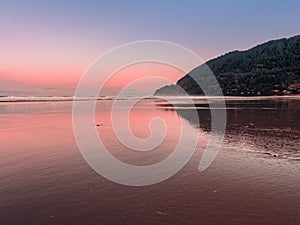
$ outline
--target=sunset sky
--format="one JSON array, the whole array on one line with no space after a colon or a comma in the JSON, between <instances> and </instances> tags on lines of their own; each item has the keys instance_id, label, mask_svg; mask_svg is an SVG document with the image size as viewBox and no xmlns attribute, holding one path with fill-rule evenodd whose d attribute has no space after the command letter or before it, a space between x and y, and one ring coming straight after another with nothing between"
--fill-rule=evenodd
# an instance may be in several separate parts
<instances>
[{"instance_id":1,"label":"sunset sky","mask_svg":"<svg viewBox=\"0 0 300 225\"><path fill-rule=\"evenodd\" d=\"M299 25L300 17L300 1L293 0L256 0L242 1L238 0L186 1L146 1L142 0L130 1L69 1L65 0L37 1L26 0L28 1L2 0L0 4L0 43L1 47L0 56L0 95L73 95L77 83L88 66L99 56L118 45L145 39L170 41L184 46L196 52L202 59L206 60L235 49L242 50L271 39L293 36L300 33ZM113 79L107 88L112 89L120 87L126 83L130 77L145 76L145 69L141 65L134 70L123 71L119 79ZM166 76L175 81L184 74L174 71L174 73ZM167 73L173 73L170 69ZM164 67L161 71L166 71Z\"/></svg>"}]
</instances>

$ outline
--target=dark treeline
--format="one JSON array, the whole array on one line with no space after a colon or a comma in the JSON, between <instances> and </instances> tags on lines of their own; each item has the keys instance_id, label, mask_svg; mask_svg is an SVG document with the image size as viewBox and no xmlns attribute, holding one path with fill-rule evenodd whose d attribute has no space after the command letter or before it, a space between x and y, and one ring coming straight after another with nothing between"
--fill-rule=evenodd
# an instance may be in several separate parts
<instances>
[{"instance_id":1,"label":"dark treeline","mask_svg":"<svg viewBox=\"0 0 300 225\"><path fill-rule=\"evenodd\" d=\"M270 95L300 94L300 36L296 36L288 39L273 40L257 46L246 51L234 51L211 60L206 63L217 79L224 95L245 96ZM176 85L167 86L159 89L154 93L157 95L180 95L180 90L179 86L192 95L201 95L204 93L194 80L195 78L199 82L203 82L204 77L203 73L205 65L201 65L179 80Z\"/></svg>"}]
</instances>

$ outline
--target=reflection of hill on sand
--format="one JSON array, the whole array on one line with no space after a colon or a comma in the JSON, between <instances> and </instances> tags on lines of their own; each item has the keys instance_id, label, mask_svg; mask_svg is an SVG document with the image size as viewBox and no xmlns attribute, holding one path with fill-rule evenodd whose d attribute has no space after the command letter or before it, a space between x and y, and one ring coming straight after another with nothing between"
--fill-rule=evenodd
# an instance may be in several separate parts
<instances>
[{"instance_id":1,"label":"reflection of hill on sand","mask_svg":"<svg viewBox=\"0 0 300 225\"><path fill-rule=\"evenodd\" d=\"M235 143L237 148L242 149L246 146L258 146L261 152L267 153L271 152L278 155L286 156L290 158L300 157L299 149L300 123L298 118L300 109L300 98L284 98L286 99L275 98L271 99L257 100L226 100L227 116L227 121L225 138L225 142ZM181 102L177 105L173 106L173 110L177 111L178 115L186 120L195 127L209 133L211 129L211 113L208 103L203 102L192 105L188 105ZM171 109L171 105L163 104L167 111ZM198 115L197 119L192 112L196 108Z\"/></svg>"}]
</instances>

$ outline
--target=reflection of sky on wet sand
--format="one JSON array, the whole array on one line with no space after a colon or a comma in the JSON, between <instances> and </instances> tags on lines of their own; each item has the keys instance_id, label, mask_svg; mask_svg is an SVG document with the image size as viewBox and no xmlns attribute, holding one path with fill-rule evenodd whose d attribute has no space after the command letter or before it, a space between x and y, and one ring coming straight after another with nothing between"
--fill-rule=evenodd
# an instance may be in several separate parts
<instances>
[{"instance_id":1,"label":"reflection of sky on wet sand","mask_svg":"<svg viewBox=\"0 0 300 225\"><path fill-rule=\"evenodd\" d=\"M200 129L193 124L193 118L189 118L188 109L176 109L157 105L165 102L154 100L140 101L132 111L130 117L130 124L134 134L141 138L149 137L148 121L154 116L162 117L169 129L166 138L160 147L150 152L135 152L122 146L112 132L110 114L111 101L99 101L96 111L95 122L103 125L96 127L99 135L114 156L122 161L138 165L145 165L162 160L170 154L177 139L180 119L184 118L183 126L194 126L194 132L199 132L199 144L191 161L178 173L167 181L152 186L140 188L125 187L111 182L97 175L84 161L75 143L72 129L71 102L23 103L0 103L1 140L0 144L1 170L0 175L1 215L1 224L32 224L32 218L39 224L46 224L52 220L60 224L79 224L83 221L110 223L138 223L151 224L163 221L167 224L197 224L201 223L214 224L226 221L236 224L240 223L251 224L259 222L261 224L294 224L299 222L299 159L299 132L299 99L281 100L229 102L232 107L227 112L228 119L226 135L222 149L217 158L207 170L201 173L197 169L206 143L209 137L209 128L210 112L206 109L199 109ZM205 103L201 100L199 104Z\"/></svg>"}]
</instances>

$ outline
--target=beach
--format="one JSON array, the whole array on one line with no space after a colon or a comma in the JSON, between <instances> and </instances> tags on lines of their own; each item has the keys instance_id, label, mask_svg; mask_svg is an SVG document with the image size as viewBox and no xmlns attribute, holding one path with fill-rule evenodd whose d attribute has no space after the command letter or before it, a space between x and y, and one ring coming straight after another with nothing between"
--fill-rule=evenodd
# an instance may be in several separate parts
<instances>
[{"instance_id":1,"label":"beach","mask_svg":"<svg viewBox=\"0 0 300 225\"><path fill-rule=\"evenodd\" d=\"M138 101L131 113L129 122L135 135L141 139L149 136L148 122L154 117L162 118L168 128L166 139L154 150L147 152L139 152L133 151L118 142L113 132L111 120L111 106L115 100L98 100L95 115L95 128L104 144L113 156L122 162L139 166L157 163L170 155L175 147L179 136L179 120L193 134L199 135L197 147L191 159L177 174L162 182L147 186L135 187L122 185L111 181L99 175L87 164L76 144L72 124L72 101L44 101L0 102L0 133L1 137L0 148L0 223L5 225L32 224L84 224L121 224L292 224L300 224L300 203L300 147L299 143L300 131L300 97L252 98L236 98L227 99L227 128L221 149L216 158L205 171L199 172L198 166L210 136L210 110L205 100L194 98L200 122L200 127L189 115L188 111L195 108L179 98L177 107L157 98ZM131 99L122 99L124 108L131 103ZM115 115L122 117L122 110Z\"/></svg>"}]
</instances>

